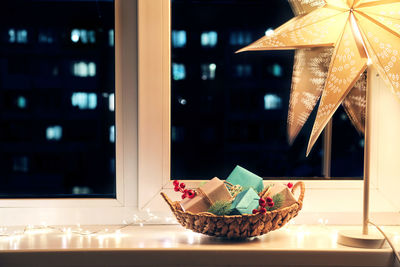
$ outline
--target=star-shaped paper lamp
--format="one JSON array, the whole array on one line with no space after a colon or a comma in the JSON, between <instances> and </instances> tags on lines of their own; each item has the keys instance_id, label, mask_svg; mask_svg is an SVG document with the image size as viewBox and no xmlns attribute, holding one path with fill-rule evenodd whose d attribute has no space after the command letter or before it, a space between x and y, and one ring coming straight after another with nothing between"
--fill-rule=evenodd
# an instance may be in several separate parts
<instances>
[{"instance_id":1,"label":"star-shaped paper lamp","mask_svg":"<svg viewBox=\"0 0 400 267\"><path fill-rule=\"evenodd\" d=\"M328 72L330 62L333 52L333 47L317 47L315 48L304 48L295 50L295 57L293 69L293 74L288 114L288 140L291 145L302 128L309 117L321 95L323 90ZM367 86L366 74L363 74L344 100L342 104L351 121L358 131L363 134L365 126L366 85ZM291 7L296 16L300 15L304 15L325 4L325 0L290 0Z\"/></svg>"},{"instance_id":2,"label":"star-shaped paper lamp","mask_svg":"<svg viewBox=\"0 0 400 267\"><path fill-rule=\"evenodd\" d=\"M239 51L263 50L300 49L310 54L314 53L319 55L323 53L329 54L331 49L332 56L329 60L329 66L326 77L320 77L323 81L322 94L317 114L311 134L307 150L308 154L326 125L340 105L346 98L357 83L369 64L374 65L380 75L390 86L395 94L400 96L400 2L392 0L324 0L322 6L311 7L302 14L297 16L277 29L271 34L260 39ZM310 94L310 98L307 104L310 109L316 103L315 94ZM289 136L294 136L299 132L295 126ZM292 93L291 108L296 104L296 98ZM309 118L307 112L303 114L303 119ZM294 114L289 112L289 127L291 118ZM302 116L298 111L296 116Z\"/></svg>"}]
</instances>

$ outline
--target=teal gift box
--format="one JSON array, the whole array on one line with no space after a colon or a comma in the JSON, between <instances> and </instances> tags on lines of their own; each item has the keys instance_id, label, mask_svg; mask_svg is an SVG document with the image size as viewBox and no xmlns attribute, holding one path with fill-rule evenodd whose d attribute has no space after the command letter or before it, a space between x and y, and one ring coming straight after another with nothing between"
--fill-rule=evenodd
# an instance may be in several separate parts
<instances>
[{"instance_id":1,"label":"teal gift box","mask_svg":"<svg viewBox=\"0 0 400 267\"><path fill-rule=\"evenodd\" d=\"M263 179L255 174L237 165L226 180L228 182L229 182L234 185L239 185L243 187L244 188L252 188L258 192L261 192L263 189Z\"/></svg>"},{"instance_id":2,"label":"teal gift box","mask_svg":"<svg viewBox=\"0 0 400 267\"><path fill-rule=\"evenodd\" d=\"M250 188L238 194L232 203L231 207L232 209L232 213L235 214L252 214L253 209L257 209L259 205L259 200L260 198L253 188Z\"/></svg>"}]
</instances>

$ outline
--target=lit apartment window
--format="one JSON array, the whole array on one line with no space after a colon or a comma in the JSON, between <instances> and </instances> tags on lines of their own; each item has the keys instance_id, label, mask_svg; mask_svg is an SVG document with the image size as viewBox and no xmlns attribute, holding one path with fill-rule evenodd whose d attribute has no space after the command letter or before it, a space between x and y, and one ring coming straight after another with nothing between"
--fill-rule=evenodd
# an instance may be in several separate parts
<instances>
[{"instance_id":1,"label":"lit apartment window","mask_svg":"<svg viewBox=\"0 0 400 267\"><path fill-rule=\"evenodd\" d=\"M79 41L80 37L80 30L76 29L73 29L71 32L71 41L76 43L77 42Z\"/></svg>"},{"instance_id":2,"label":"lit apartment window","mask_svg":"<svg viewBox=\"0 0 400 267\"><path fill-rule=\"evenodd\" d=\"M173 48L181 48L186 46L187 37L186 36L186 31L182 30L172 30L172 37L171 35L172 44Z\"/></svg>"},{"instance_id":3,"label":"lit apartment window","mask_svg":"<svg viewBox=\"0 0 400 267\"><path fill-rule=\"evenodd\" d=\"M109 46L113 47L114 45L114 31L112 28L110 31L109 29L108 36L109 42Z\"/></svg>"},{"instance_id":4,"label":"lit apartment window","mask_svg":"<svg viewBox=\"0 0 400 267\"><path fill-rule=\"evenodd\" d=\"M14 29L9 29L9 33L8 31L9 37L9 42L12 43L16 42L16 33Z\"/></svg>"},{"instance_id":5,"label":"lit apartment window","mask_svg":"<svg viewBox=\"0 0 400 267\"><path fill-rule=\"evenodd\" d=\"M283 70L281 65L276 63L268 67L269 73L273 75L275 77L282 77L283 75Z\"/></svg>"},{"instance_id":6,"label":"lit apartment window","mask_svg":"<svg viewBox=\"0 0 400 267\"><path fill-rule=\"evenodd\" d=\"M12 43L27 43L28 39L28 34L27 30L23 29L17 30L13 29L9 29L9 42Z\"/></svg>"},{"instance_id":7,"label":"lit apartment window","mask_svg":"<svg viewBox=\"0 0 400 267\"><path fill-rule=\"evenodd\" d=\"M109 140L111 143L115 143L115 127L113 124L111 127L110 125L109 132Z\"/></svg>"},{"instance_id":8,"label":"lit apartment window","mask_svg":"<svg viewBox=\"0 0 400 267\"><path fill-rule=\"evenodd\" d=\"M53 140L57 141L61 139L62 137L62 127L58 125L54 125L56 126L51 126L47 127L46 132L46 139L49 140Z\"/></svg>"},{"instance_id":9,"label":"lit apartment window","mask_svg":"<svg viewBox=\"0 0 400 267\"><path fill-rule=\"evenodd\" d=\"M264 97L264 106L265 110L273 110L281 108L282 101L280 97L274 94L266 94Z\"/></svg>"},{"instance_id":10,"label":"lit apartment window","mask_svg":"<svg viewBox=\"0 0 400 267\"><path fill-rule=\"evenodd\" d=\"M96 41L95 31L91 30L90 29L87 33L88 41L90 43L95 43Z\"/></svg>"},{"instance_id":11,"label":"lit apartment window","mask_svg":"<svg viewBox=\"0 0 400 267\"><path fill-rule=\"evenodd\" d=\"M95 31L91 30L81 29L73 29L71 32L71 41L75 43L76 43L80 42L84 44L91 43L95 43L96 41Z\"/></svg>"},{"instance_id":12,"label":"lit apartment window","mask_svg":"<svg viewBox=\"0 0 400 267\"><path fill-rule=\"evenodd\" d=\"M184 64L172 63L172 75L174 80L182 80L186 78L186 71L185 66Z\"/></svg>"},{"instance_id":13,"label":"lit apartment window","mask_svg":"<svg viewBox=\"0 0 400 267\"><path fill-rule=\"evenodd\" d=\"M201 79L204 80L214 80L216 75L216 64L212 63L210 64L202 64L201 67Z\"/></svg>"},{"instance_id":14,"label":"lit apartment window","mask_svg":"<svg viewBox=\"0 0 400 267\"><path fill-rule=\"evenodd\" d=\"M73 65L73 75L79 77L92 77L96 76L96 63L92 62L84 62L80 61L82 62L75 62Z\"/></svg>"},{"instance_id":15,"label":"lit apartment window","mask_svg":"<svg viewBox=\"0 0 400 267\"><path fill-rule=\"evenodd\" d=\"M97 95L96 93L76 92L77 93L73 93L71 97L71 103L73 107L77 107L80 109L95 109L97 106Z\"/></svg>"},{"instance_id":16,"label":"lit apartment window","mask_svg":"<svg viewBox=\"0 0 400 267\"><path fill-rule=\"evenodd\" d=\"M108 98L109 110L111 111L115 111L115 97L114 93L110 93L112 94L109 94Z\"/></svg>"},{"instance_id":17,"label":"lit apartment window","mask_svg":"<svg viewBox=\"0 0 400 267\"><path fill-rule=\"evenodd\" d=\"M27 106L27 101L25 97L23 96L19 96L17 99L17 104L18 108L23 109L25 109Z\"/></svg>"},{"instance_id":18,"label":"lit apartment window","mask_svg":"<svg viewBox=\"0 0 400 267\"><path fill-rule=\"evenodd\" d=\"M203 32L201 35L201 45L204 47L214 47L216 46L218 37L217 32L213 31L209 31L207 32Z\"/></svg>"}]
</instances>

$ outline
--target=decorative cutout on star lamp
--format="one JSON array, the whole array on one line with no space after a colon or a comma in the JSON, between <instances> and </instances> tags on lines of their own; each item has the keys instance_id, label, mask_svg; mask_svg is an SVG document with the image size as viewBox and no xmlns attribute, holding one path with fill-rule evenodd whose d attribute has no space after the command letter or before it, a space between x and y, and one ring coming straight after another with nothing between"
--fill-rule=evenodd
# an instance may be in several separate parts
<instances>
[{"instance_id":1,"label":"decorative cutout on star lamp","mask_svg":"<svg viewBox=\"0 0 400 267\"><path fill-rule=\"evenodd\" d=\"M295 54L292 82L288 114L288 140L291 145L304 125L321 96L329 69L329 65L333 54L333 47L317 47L315 48L308 48L296 49ZM366 74L364 74L362 79L359 80L343 102L343 106L351 121L358 131L363 134L365 122L366 88ZM315 9L324 5L326 3L322 0L291 0L290 4L296 16L306 14Z\"/></svg>"},{"instance_id":2,"label":"decorative cutout on star lamp","mask_svg":"<svg viewBox=\"0 0 400 267\"><path fill-rule=\"evenodd\" d=\"M317 114L311 134L307 150L307 156L320 134L339 106L349 94L353 87L363 89L358 82L367 67L368 57L383 79L391 86L394 93L400 97L400 59L399 55L400 45L400 2L392 0L325 0L323 6L315 8L310 8L311 12L297 16L280 27L271 35L265 36L239 51L289 49L293 49L333 47L333 51ZM292 0L301 7L302 0ZM362 99L358 99L358 104L362 103ZM296 100L291 101L292 108ZM315 99L309 102L314 105ZM351 116L347 107L347 113ZM289 117L289 121L293 118Z\"/></svg>"}]
</instances>

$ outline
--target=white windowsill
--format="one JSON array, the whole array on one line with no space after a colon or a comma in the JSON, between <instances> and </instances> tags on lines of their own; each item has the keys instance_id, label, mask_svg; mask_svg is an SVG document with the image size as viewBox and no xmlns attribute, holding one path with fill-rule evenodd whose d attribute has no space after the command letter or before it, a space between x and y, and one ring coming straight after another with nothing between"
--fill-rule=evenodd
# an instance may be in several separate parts
<instances>
[{"instance_id":1,"label":"white windowsill","mask_svg":"<svg viewBox=\"0 0 400 267\"><path fill-rule=\"evenodd\" d=\"M281 229L258 238L242 241L230 241L209 237L186 230L178 225L146 225L142 227L134 226L125 228L120 235L111 234L103 236L90 236L66 235L54 232L42 233L32 233L21 236L0 238L0 266L28 266L34 262L36 266L167 266L376 266L396 266L391 249L360 249L341 246L336 243L337 234L339 230L358 227L352 226L331 226L319 225L309 226L287 225ZM396 246L400 247L400 226L385 227L385 231L393 234L392 239ZM107 226L93 226L88 229L103 229ZM116 226L109 226L110 230Z\"/></svg>"}]
</instances>

